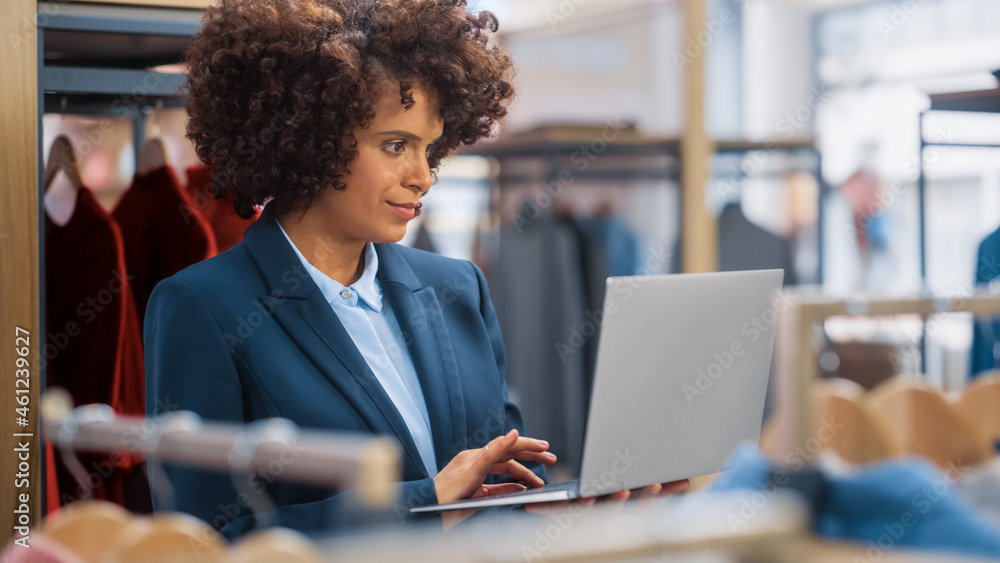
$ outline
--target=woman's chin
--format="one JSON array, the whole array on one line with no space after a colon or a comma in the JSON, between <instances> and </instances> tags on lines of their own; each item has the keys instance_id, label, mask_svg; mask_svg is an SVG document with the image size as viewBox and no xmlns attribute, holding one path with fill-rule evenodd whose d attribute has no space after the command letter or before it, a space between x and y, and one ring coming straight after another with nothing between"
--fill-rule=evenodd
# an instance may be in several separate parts
<instances>
[{"instance_id":1,"label":"woman's chin","mask_svg":"<svg viewBox=\"0 0 1000 563\"><path fill-rule=\"evenodd\" d=\"M369 241L377 244L390 244L397 243L405 237L406 233L405 225L402 229L395 229L385 230L379 233L377 237L374 238Z\"/></svg>"}]
</instances>

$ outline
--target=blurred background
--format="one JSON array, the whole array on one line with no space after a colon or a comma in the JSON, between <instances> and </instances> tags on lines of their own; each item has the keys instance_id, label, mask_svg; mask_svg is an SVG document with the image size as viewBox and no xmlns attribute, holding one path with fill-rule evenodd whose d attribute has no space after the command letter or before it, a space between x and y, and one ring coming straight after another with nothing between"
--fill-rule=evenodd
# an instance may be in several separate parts
<instances>
[{"instance_id":1,"label":"blurred background","mask_svg":"<svg viewBox=\"0 0 1000 563\"><path fill-rule=\"evenodd\" d=\"M829 295L965 296L1000 274L988 237L1000 228L1000 91L995 73L1000 67L1000 2L977 0L703 0L470 0L470 11L491 10L501 22L495 41L515 59L517 96L496 136L448 160L403 243L478 263L487 274L506 340L510 394L523 406L529 427L565 446L564 469L572 473L585 415L596 345L594 313L599 311L606 276L781 267L788 287ZM930 330L920 316L830 318L824 323L816 350L823 376L850 378L867 390L895 375L917 373L942 390L960 391L976 374L994 369L1000 361L1000 326L962 314L946 314ZM83 182L111 212L133 181L140 147L149 139L160 139L180 184L193 182L200 167L184 132L186 116L178 96L130 98L122 115L84 99L52 92L45 95L43 150L62 134L76 146ZM183 44L151 39L134 45L137 54L126 62L100 54L101 45L50 32L45 50L47 64L75 67L99 59L104 66L139 66L182 78L176 56ZM48 213L57 224L71 213L55 189L45 196Z\"/></svg>"},{"instance_id":2,"label":"blurred background","mask_svg":"<svg viewBox=\"0 0 1000 563\"><path fill-rule=\"evenodd\" d=\"M975 552L977 536L1000 553L1000 320L946 310L975 292L988 296L989 315L1000 309L1000 3L994 0L469 0L469 10L496 13L501 27L491 40L514 58L516 97L496 134L448 159L402 243L478 264L487 276L506 346L508 391L523 412L529 434L547 439L560 460L549 474L553 480L573 477L579 466L608 276L783 268L786 294L827 311L802 324L780 320L760 449L789 465L775 419L795 432L795 471L810 511L769 506L748 532L770 530L771 516L796 534L805 534L811 515L830 525L819 533L855 541L871 560L881 560L885 535L931 486L949 491L898 545ZM199 162L185 133L183 52L211 0L21 1L26 20L38 23L6 34L14 51L37 41L37 76L38 128L41 186L13 179L3 210L38 206L40 227L15 213L10 223L42 240L42 253L10 252L11 272L38 270L41 277L7 285L5 304L29 307L24 289L40 289L44 382L65 387L76 404L105 402L121 414L143 415L142 323L147 293L158 280L238 244L250 220L236 217L228 201L212 199L212 184L228 179ZM151 510L143 460L126 458L91 492L140 514ZM750 449L737 456L745 477L692 485L751 490L722 506L690 494L717 517L745 510L773 479ZM49 513L76 499L77 481L48 453L48 475L31 486L46 489ZM18 145L35 125L4 134L11 177L30 178ZM949 473L929 473L921 460L865 480L865 464L915 454ZM575 529L571 547L619 536L638 522ZM695 537L681 523L704 529L706 521L679 510L661 526L673 539ZM843 506L831 507L809 482L849 481ZM489 547L501 538L493 527L472 543ZM738 532L720 517L716 523L726 542ZM0 110L26 103L16 92ZM117 281L125 274L141 276L124 289ZM822 433L834 419L844 426L830 435ZM396 560L403 556L367 556L364 560ZM12 247L4 226L0 246ZM801 555L782 560L823 560Z\"/></svg>"}]
</instances>

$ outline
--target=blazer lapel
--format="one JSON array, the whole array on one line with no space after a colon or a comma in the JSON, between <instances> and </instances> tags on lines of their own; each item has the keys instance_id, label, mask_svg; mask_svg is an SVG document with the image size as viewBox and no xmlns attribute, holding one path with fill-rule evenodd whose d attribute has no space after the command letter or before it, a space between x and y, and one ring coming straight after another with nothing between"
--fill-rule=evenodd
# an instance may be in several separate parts
<instances>
[{"instance_id":1,"label":"blazer lapel","mask_svg":"<svg viewBox=\"0 0 1000 563\"><path fill-rule=\"evenodd\" d=\"M270 294L259 298L261 303L309 357L321 372L342 395L348 398L374 433L395 435L406 453L411 469L424 477L428 476L407 426L337 316L280 231L276 219L265 208L259 219L247 229L244 240L266 280Z\"/></svg>"},{"instance_id":2,"label":"blazer lapel","mask_svg":"<svg viewBox=\"0 0 1000 563\"><path fill-rule=\"evenodd\" d=\"M428 409L438 469L442 469L459 451L467 449L466 416L458 368L450 336L444 320L443 311L433 286L423 286L393 245L375 244L379 262L378 277L407 343Z\"/></svg>"}]
</instances>

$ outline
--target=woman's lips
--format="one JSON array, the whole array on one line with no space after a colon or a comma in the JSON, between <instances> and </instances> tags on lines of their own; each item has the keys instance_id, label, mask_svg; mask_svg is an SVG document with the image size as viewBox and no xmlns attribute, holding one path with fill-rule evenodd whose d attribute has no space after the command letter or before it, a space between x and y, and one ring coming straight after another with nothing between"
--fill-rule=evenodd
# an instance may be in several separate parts
<instances>
[{"instance_id":1,"label":"woman's lips","mask_svg":"<svg viewBox=\"0 0 1000 563\"><path fill-rule=\"evenodd\" d=\"M411 220L415 218L420 207L420 204L410 203L396 204L398 203L387 202L394 212L402 218L407 220Z\"/></svg>"}]
</instances>

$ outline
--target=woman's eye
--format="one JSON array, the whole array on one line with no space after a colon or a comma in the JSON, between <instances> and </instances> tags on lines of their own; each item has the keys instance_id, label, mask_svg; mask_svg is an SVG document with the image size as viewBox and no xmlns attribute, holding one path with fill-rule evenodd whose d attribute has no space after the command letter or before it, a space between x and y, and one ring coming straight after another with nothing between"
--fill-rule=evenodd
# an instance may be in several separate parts
<instances>
[{"instance_id":1,"label":"woman's eye","mask_svg":"<svg viewBox=\"0 0 1000 563\"><path fill-rule=\"evenodd\" d=\"M394 141L386 144L386 150L391 153L400 153L404 150L405 146L405 141Z\"/></svg>"}]
</instances>

